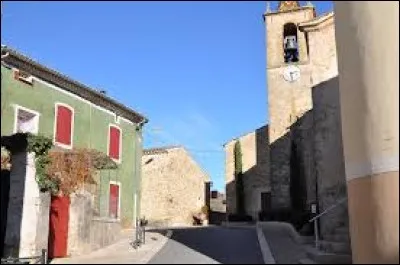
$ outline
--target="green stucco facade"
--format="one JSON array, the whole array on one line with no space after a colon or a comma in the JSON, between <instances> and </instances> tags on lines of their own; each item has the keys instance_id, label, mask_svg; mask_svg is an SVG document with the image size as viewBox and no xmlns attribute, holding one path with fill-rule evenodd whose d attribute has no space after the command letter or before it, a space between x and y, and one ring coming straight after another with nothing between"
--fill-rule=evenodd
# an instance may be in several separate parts
<instances>
[{"instance_id":1,"label":"green stucco facade","mask_svg":"<svg viewBox=\"0 0 400 265\"><path fill-rule=\"evenodd\" d=\"M18 80L14 79L13 70L1 65L1 135L11 135L14 131L15 104L35 111L39 113L39 134L47 136L53 139L55 116L55 103L64 103L74 108L73 148L92 148L107 154L109 124L116 125L121 129L122 139L121 162L117 170L102 171L99 185L100 195L98 199L100 216L108 216L109 198L109 181L120 181L120 219L124 227L131 226L135 214L140 215L140 166L142 148L141 139L141 129L135 124L124 119L117 119L113 113L105 110L88 101L45 82L34 80L33 85L27 84ZM133 202L135 197L138 199L137 203ZM133 205L137 206L136 212Z\"/></svg>"}]
</instances>

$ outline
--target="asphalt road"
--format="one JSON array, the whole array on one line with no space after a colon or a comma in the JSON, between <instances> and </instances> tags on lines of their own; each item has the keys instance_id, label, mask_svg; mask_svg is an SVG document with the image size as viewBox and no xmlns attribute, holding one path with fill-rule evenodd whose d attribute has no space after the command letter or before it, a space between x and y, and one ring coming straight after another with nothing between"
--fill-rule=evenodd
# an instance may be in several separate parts
<instances>
[{"instance_id":1,"label":"asphalt road","mask_svg":"<svg viewBox=\"0 0 400 265\"><path fill-rule=\"evenodd\" d=\"M262 255L258 241L256 230L249 228L203 227L197 228L176 228L172 229L173 233L171 238L166 244L149 262L151 264L242 264L263 264L263 260Z\"/></svg>"}]
</instances>

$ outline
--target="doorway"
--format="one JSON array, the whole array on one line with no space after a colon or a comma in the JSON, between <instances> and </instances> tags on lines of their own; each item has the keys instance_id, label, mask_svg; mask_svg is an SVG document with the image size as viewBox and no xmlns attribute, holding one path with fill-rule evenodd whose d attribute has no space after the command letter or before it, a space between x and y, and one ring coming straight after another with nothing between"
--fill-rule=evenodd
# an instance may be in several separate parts
<instances>
[{"instance_id":1,"label":"doorway","mask_svg":"<svg viewBox=\"0 0 400 265\"><path fill-rule=\"evenodd\" d=\"M67 256L68 230L69 218L70 198L67 196L51 196L50 214L49 221L49 229L48 252L48 258L58 258Z\"/></svg>"}]
</instances>

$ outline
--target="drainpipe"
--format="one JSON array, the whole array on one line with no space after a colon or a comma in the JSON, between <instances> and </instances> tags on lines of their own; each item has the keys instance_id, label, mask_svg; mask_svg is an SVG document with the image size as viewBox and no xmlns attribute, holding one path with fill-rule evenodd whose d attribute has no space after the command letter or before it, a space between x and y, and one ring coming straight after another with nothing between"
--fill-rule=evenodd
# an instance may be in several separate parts
<instances>
[{"instance_id":1,"label":"drainpipe","mask_svg":"<svg viewBox=\"0 0 400 265\"><path fill-rule=\"evenodd\" d=\"M136 131L140 131L138 130L142 129L143 126L148 123L148 120L146 119L142 120L144 121L139 122L136 128Z\"/></svg>"},{"instance_id":2,"label":"drainpipe","mask_svg":"<svg viewBox=\"0 0 400 265\"><path fill-rule=\"evenodd\" d=\"M134 221L134 226L137 230L138 219L139 217L138 215L139 209L138 200L141 194L140 186L134 193L134 218L133 223ZM137 177L137 174L141 174L141 169L139 173L138 171L141 166L141 157L136 161L135 162L135 174ZM141 132L142 127L143 129L144 124L148 123L148 121L147 119L143 119L142 121L137 124L136 130L137 132ZM140 141L136 140L136 148L135 152L137 157L139 156L138 152L138 148L139 142ZM141 187L141 180L138 180L138 183Z\"/></svg>"}]
</instances>

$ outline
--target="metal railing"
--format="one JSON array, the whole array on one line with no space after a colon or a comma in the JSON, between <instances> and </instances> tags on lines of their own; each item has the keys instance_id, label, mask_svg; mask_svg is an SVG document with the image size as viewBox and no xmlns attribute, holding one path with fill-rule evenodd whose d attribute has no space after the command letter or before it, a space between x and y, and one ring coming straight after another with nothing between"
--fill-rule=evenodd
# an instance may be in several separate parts
<instances>
[{"instance_id":1,"label":"metal railing","mask_svg":"<svg viewBox=\"0 0 400 265\"><path fill-rule=\"evenodd\" d=\"M321 213L317 215L308 221L309 223L314 222L314 227L315 241L315 245L316 249L319 249L319 236L318 223L318 219L320 219L320 218L328 213L329 213L334 209L341 205L342 204L347 201L347 197L340 199L337 203L329 207Z\"/></svg>"},{"instance_id":2,"label":"metal railing","mask_svg":"<svg viewBox=\"0 0 400 265\"><path fill-rule=\"evenodd\" d=\"M48 263L48 259L47 250L43 248L40 256L24 257L21 258L15 257L1 258L1 264L46 264Z\"/></svg>"}]
</instances>

